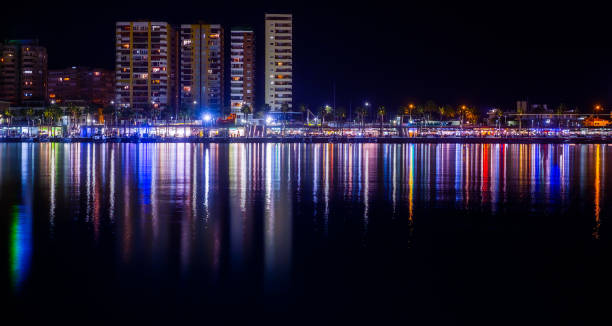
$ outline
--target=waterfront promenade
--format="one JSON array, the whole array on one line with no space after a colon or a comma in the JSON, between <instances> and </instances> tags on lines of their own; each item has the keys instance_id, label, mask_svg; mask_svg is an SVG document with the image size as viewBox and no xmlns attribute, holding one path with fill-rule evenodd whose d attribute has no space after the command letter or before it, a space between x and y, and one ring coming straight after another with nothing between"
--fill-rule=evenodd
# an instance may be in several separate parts
<instances>
[{"instance_id":1,"label":"waterfront promenade","mask_svg":"<svg viewBox=\"0 0 612 326\"><path fill-rule=\"evenodd\" d=\"M612 137L591 136L587 137L563 137L559 136L539 137L518 136L514 137L475 137L471 136L461 137L330 137L321 136L317 137L187 137L112 137L108 138L84 137L28 137L24 138L18 137L10 137L0 138L0 142L11 143L19 142L44 143L50 142L55 143L387 143L391 144L404 143L492 143L525 144L537 143L546 144L612 144Z\"/></svg>"}]
</instances>

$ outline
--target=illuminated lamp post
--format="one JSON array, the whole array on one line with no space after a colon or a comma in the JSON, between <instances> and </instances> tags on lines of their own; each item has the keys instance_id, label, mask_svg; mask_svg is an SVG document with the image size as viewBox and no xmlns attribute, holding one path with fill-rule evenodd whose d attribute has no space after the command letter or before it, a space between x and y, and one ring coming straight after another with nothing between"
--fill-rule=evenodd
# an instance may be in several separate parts
<instances>
[{"instance_id":1,"label":"illuminated lamp post","mask_svg":"<svg viewBox=\"0 0 612 326\"><path fill-rule=\"evenodd\" d=\"M603 107L600 105L598 104L594 106L594 112L597 114L603 110Z\"/></svg>"}]
</instances>

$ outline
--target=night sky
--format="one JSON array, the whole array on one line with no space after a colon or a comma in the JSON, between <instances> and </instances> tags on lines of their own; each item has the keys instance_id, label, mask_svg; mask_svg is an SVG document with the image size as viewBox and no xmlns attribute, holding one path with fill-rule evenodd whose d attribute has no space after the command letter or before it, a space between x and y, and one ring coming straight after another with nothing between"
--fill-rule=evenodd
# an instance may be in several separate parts
<instances>
[{"instance_id":1,"label":"night sky","mask_svg":"<svg viewBox=\"0 0 612 326\"><path fill-rule=\"evenodd\" d=\"M527 99L534 103L547 103L555 108L560 102L579 106L586 112L595 103L611 103L610 79L612 55L610 44L610 26L604 8L569 6L563 8L560 2L547 6L537 6L515 2L504 4L492 1L489 6L458 4L450 5L437 3L399 7L399 2L373 1L368 4L312 1L295 4L278 2L228 1L216 5L209 1L170 1L161 3L148 1L90 1L68 2L59 0L36 5L25 1L17 3L13 10L3 6L0 13L0 38L37 38L48 48L50 69L79 65L110 68L114 66L114 21L146 19L166 21L175 24L203 21L223 24L227 31L233 25L252 25L256 30L258 59L263 57L263 12L290 12L294 14L294 104L307 103L312 109L326 103L332 104L332 83L336 84L336 106L354 107L366 101L392 109L412 101L419 103L432 99L439 103L476 105L483 111L492 105L511 110L518 99ZM259 59L258 63L257 106L262 106L263 61Z\"/></svg>"}]
</instances>

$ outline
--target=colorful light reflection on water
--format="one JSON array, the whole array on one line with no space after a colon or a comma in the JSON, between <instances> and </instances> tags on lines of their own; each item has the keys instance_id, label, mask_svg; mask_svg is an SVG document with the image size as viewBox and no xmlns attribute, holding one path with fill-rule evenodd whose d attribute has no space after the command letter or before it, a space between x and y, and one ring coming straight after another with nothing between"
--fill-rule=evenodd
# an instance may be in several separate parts
<instances>
[{"instance_id":1,"label":"colorful light reflection on water","mask_svg":"<svg viewBox=\"0 0 612 326\"><path fill-rule=\"evenodd\" d=\"M244 287L231 293L241 293L254 284L260 284L266 295L282 297L294 285L296 269L308 267L311 248L338 254L362 250L345 248L386 248L388 242L407 250L419 250L439 232L445 233L477 227L493 231L532 228L543 231L557 220L577 224L575 237L588 237L593 241L607 241L606 225L610 210L607 191L611 181L606 177L612 152L607 145L483 144L39 144L0 144L0 201L10 222L4 233L8 241L9 275L14 292L19 293L31 280L37 284L49 279L43 275L57 257L80 259L113 275L127 275L129 286L150 286L161 280L200 288L231 281ZM118 279L114 288L128 286ZM98 257L99 262L88 261L89 257Z\"/></svg>"}]
</instances>

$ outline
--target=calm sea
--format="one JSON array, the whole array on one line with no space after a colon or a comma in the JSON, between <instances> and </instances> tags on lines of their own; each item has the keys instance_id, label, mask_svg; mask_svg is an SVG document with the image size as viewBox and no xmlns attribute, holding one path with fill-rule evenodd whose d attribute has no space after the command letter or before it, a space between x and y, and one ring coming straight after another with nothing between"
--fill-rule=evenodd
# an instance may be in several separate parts
<instances>
[{"instance_id":1,"label":"calm sea","mask_svg":"<svg viewBox=\"0 0 612 326\"><path fill-rule=\"evenodd\" d=\"M609 317L612 245L609 221L612 210L612 145L396 144L4 144L0 145L0 274L3 315L22 322L100 324L182 324L192 320L201 324L436 324L587 324Z\"/></svg>"}]
</instances>

